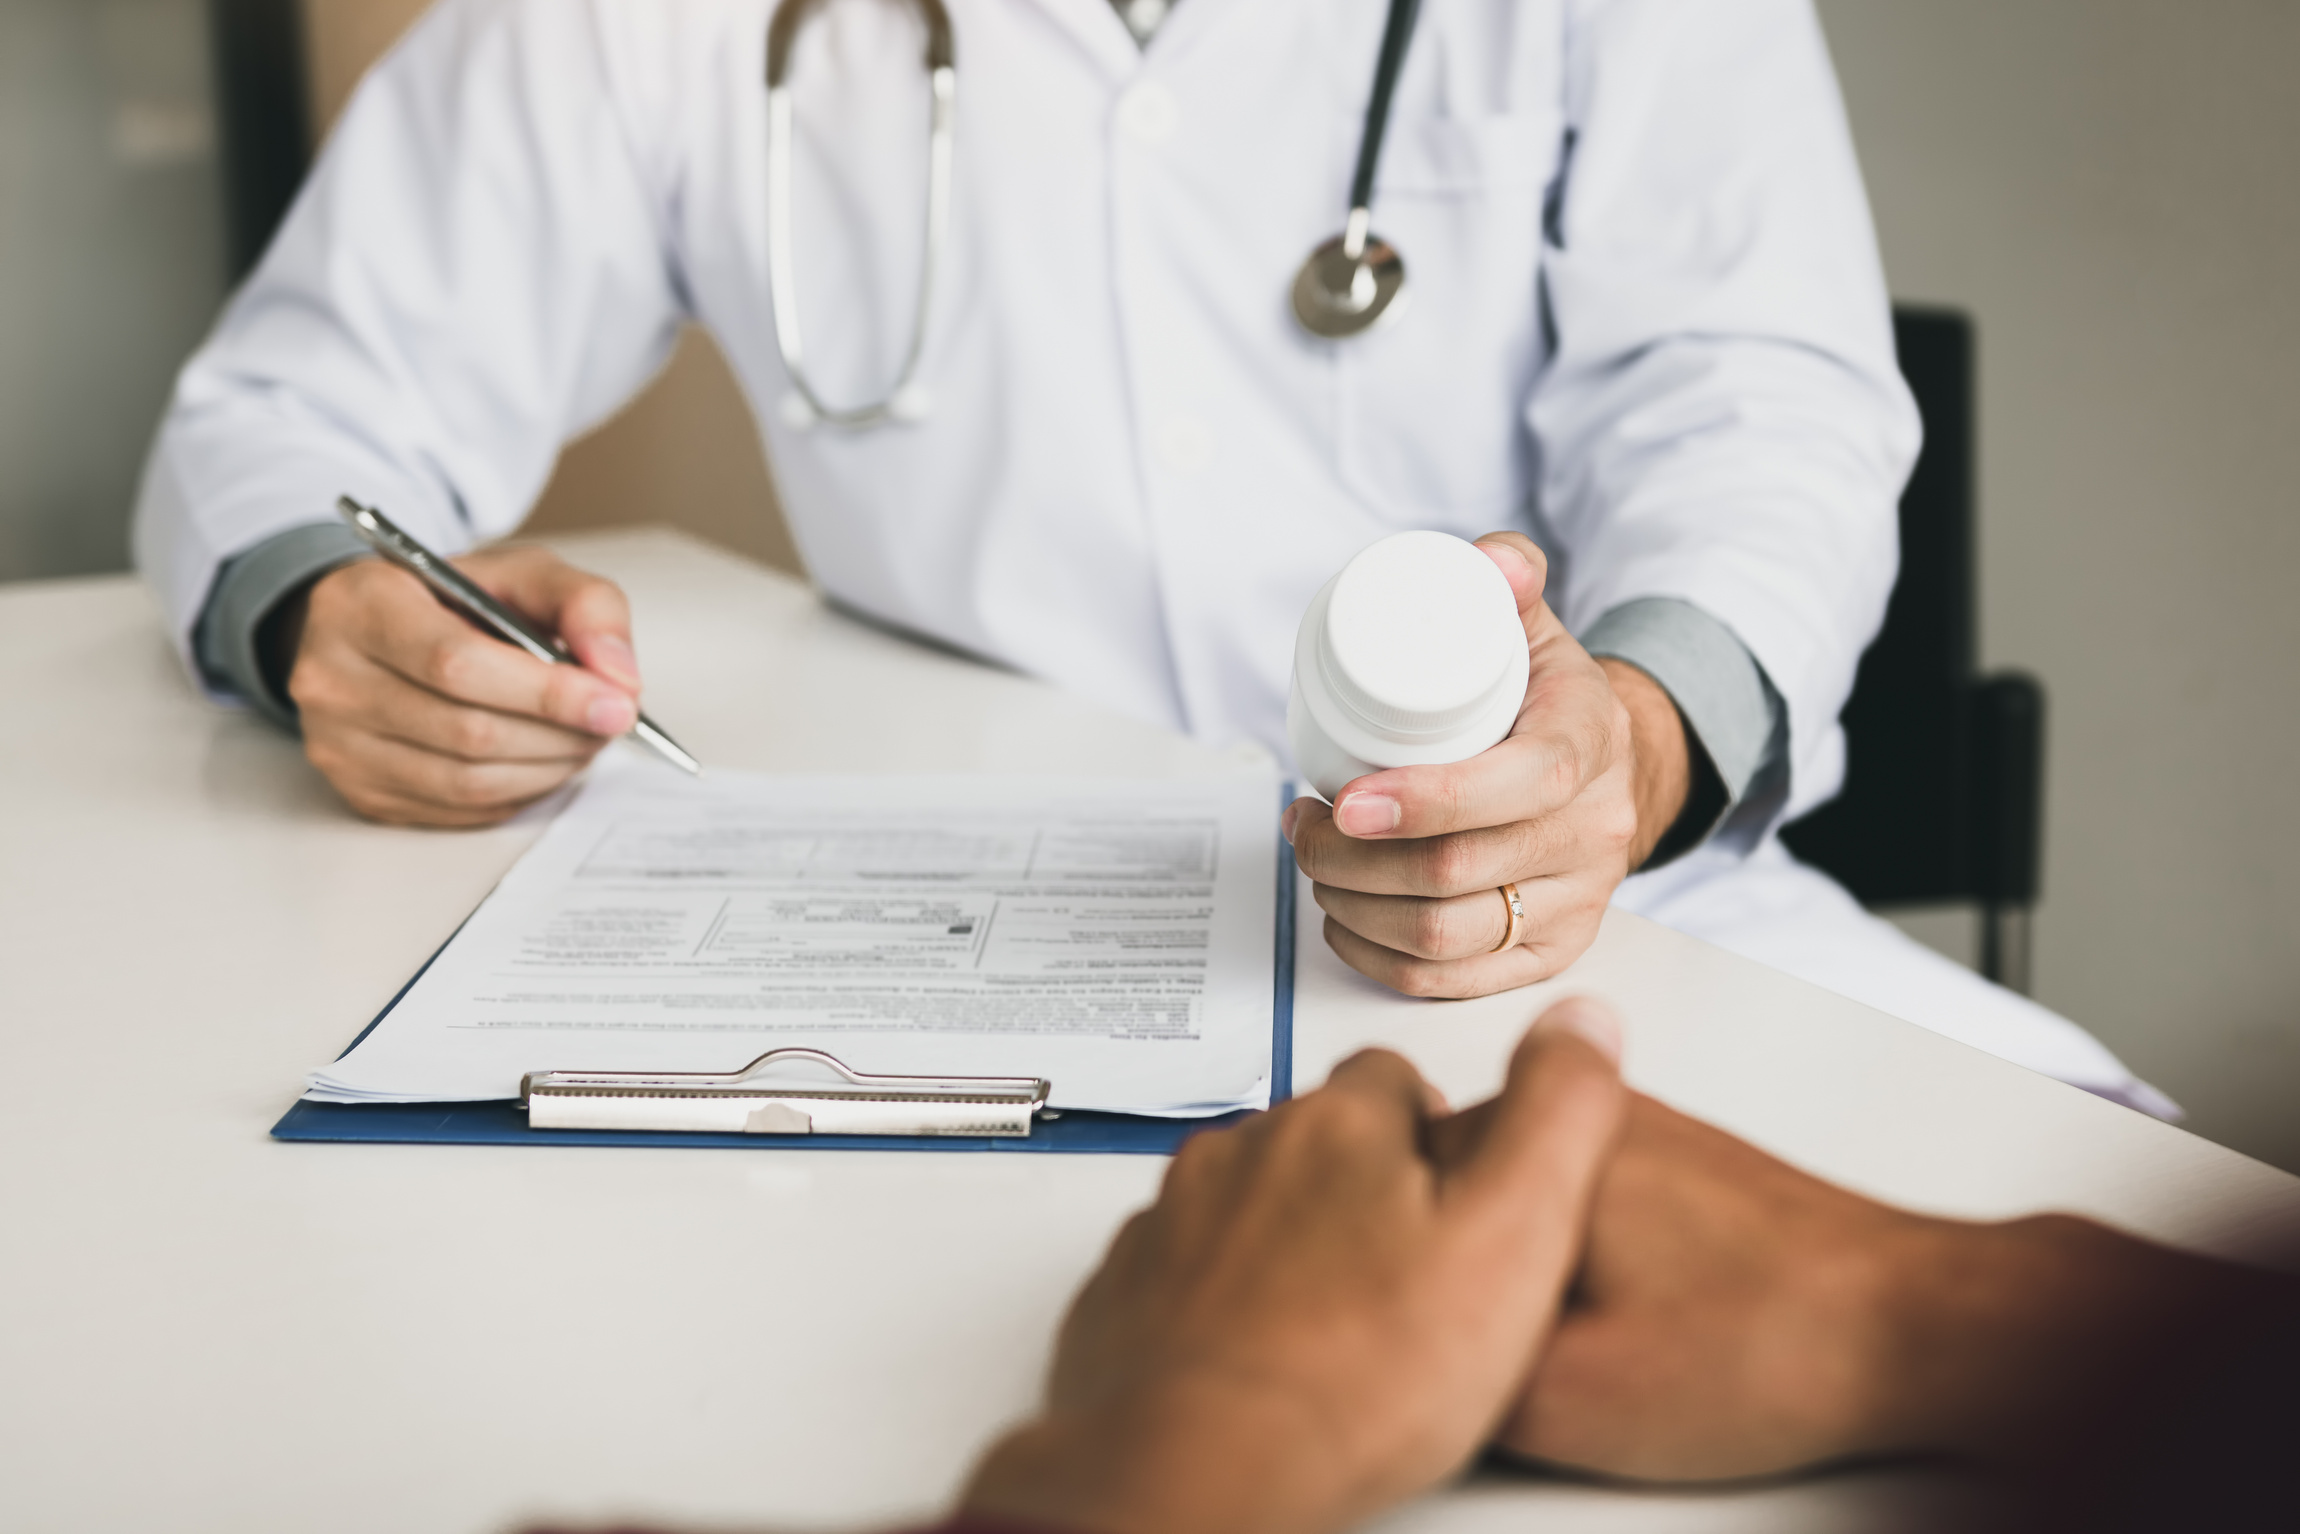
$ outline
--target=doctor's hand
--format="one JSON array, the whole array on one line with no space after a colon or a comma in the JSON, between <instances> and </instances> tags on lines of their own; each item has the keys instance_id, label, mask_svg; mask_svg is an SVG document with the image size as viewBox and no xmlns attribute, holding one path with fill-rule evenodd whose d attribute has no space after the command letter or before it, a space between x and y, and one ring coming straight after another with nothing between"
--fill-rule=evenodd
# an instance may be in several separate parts
<instances>
[{"instance_id":1,"label":"doctor's hand","mask_svg":"<svg viewBox=\"0 0 2300 1534\"><path fill-rule=\"evenodd\" d=\"M1320 1534L1352 1525L1460 1470L1491 1438L1543 1343L1573 1269L1590 1198L1618 1130L1625 1096L1617 1075L1618 1025L1602 1004L1575 998L1552 1008L1518 1046L1503 1090L1435 1160L1430 1136L1450 1119L1435 1091L1398 1055L1370 1050L1341 1064L1325 1086L1236 1128L1193 1137L1171 1165L1155 1205L1126 1224L1075 1303L1060 1335L1042 1414L991 1449L962 1501L963 1514L993 1523L1122 1534Z\"/></svg>"},{"instance_id":2,"label":"doctor's hand","mask_svg":"<svg viewBox=\"0 0 2300 1534\"><path fill-rule=\"evenodd\" d=\"M1395 768L1366 775L1345 786L1331 807L1314 798L1299 799L1286 812L1284 830L1324 912L1326 941L1353 968L1408 995L1455 998L1482 995L1546 979L1589 947L1615 886L1648 857L1685 804L1691 775L1685 730L1672 700L1648 675L1625 662L1593 660L1543 600L1547 560L1530 539L1505 531L1478 540L1515 592L1529 650L1530 673L1524 704L1508 738L1460 764ZM1507 945L1511 913L1499 888L1515 883L1525 912L1515 942Z\"/></svg>"},{"instance_id":3,"label":"doctor's hand","mask_svg":"<svg viewBox=\"0 0 2300 1534\"><path fill-rule=\"evenodd\" d=\"M625 597L610 581L574 569L543 548L522 547L478 552L452 562L491 594L565 639L583 665L549 665L485 633L441 604L417 578L378 559L363 560L334 570L310 587L300 611L282 613L281 649L294 657L287 688L300 713L307 755L355 810L375 820L458 828L493 824L560 787L636 720L640 683Z\"/></svg>"}]
</instances>

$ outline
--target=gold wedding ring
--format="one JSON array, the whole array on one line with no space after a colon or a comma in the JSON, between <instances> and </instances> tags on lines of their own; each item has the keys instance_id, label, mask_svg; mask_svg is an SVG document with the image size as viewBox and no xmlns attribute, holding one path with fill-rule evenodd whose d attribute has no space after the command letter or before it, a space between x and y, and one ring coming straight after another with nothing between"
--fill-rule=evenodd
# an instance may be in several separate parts
<instances>
[{"instance_id":1,"label":"gold wedding ring","mask_svg":"<svg viewBox=\"0 0 2300 1534\"><path fill-rule=\"evenodd\" d=\"M1505 933L1491 952L1499 953L1516 945L1521 934L1524 920L1524 909L1521 895L1516 884L1512 882L1498 886L1497 892L1503 899L1508 911L1508 923Z\"/></svg>"}]
</instances>

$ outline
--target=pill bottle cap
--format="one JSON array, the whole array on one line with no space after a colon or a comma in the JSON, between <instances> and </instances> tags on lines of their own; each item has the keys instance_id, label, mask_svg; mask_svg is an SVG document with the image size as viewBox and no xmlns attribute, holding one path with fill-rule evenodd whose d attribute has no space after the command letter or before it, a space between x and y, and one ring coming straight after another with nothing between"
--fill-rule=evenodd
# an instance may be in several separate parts
<instances>
[{"instance_id":1,"label":"pill bottle cap","mask_svg":"<svg viewBox=\"0 0 2300 1534\"><path fill-rule=\"evenodd\" d=\"M1365 725L1389 738L1434 736L1466 726L1496 707L1496 690L1522 686L1523 629L1508 582L1491 558L1468 542L1447 534L1419 530L1384 538L1358 553L1334 580L1316 642L1317 664L1332 698Z\"/></svg>"}]
</instances>

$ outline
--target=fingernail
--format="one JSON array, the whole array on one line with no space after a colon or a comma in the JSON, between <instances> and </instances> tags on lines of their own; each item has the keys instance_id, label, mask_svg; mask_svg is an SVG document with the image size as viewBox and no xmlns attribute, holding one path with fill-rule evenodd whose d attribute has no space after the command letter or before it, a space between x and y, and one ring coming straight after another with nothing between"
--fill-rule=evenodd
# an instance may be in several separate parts
<instances>
[{"instance_id":1,"label":"fingernail","mask_svg":"<svg viewBox=\"0 0 2300 1534\"><path fill-rule=\"evenodd\" d=\"M1341 830L1352 836L1378 835L1396 829L1402 819L1402 806L1393 798L1375 792L1346 795L1335 807L1335 821Z\"/></svg>"},{"instance_id":2,"label":"fingernail","mask_svg":"<svg viewBox=\"0 0 2300 1534\"><path fill-rule=\"evenodd\" d=\"M1509 544L1500 542L1487 542L1476 545L1496 562L1514 589L1532 575L1532 568L1521 552Z\"/></svg>"},{"instance_id":3,"label":"fingernail","mask_svg":"<svg viewBox=\"0 0 2300 1534\"><path fill-rule=\"evenodd\" d=\"M586 712L585 720L586 728L592 733L603 736L618 736L630 730L636 721L637 708L629 698L616 694L603 694L592 701Z\"/></svg>"},{"instance_id":4,"label":"fingernail","mask_svg":"<svg viewBox=\"0 0 2300 1534\"><path fill-rule=\"evenodd\" d=\"M1619 1016L1610 1005L1592 996L1573 996L1556 1003L1536 1021L1536 1029L1563 1031L1578 1035L1617 1065L1622 1055L1622 1026Z\"/></svg>"},{"instance_id":5,"label":"fingernail","mask_svg":"<svg viewBox=\"0 0 2300 1534\"><path fill-rule=\"evenodd\" d=\"M641 683L635 652L627 642L615 636L601 636L590 641L586 648L592 667L611 680L635 689Z\"/></svg>"},{"instance_id":6,"label":"fingernail","mask_svg":"<svg viewBox=\"0 0 2300 1534\"><path fill-rule=\"evenodd\" d=\"M1281 834L1290 845L1293 841L1295 825L1299 817L1300 809L1299 800L1288 806L1281 816Z\"/></svg>"}]
</instances>

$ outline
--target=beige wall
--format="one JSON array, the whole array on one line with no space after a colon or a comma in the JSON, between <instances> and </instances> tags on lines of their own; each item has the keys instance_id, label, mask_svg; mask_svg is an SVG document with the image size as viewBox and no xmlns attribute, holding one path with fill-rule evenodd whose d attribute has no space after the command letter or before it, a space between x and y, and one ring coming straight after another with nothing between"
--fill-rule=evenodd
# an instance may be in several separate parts
<instances>
[{"instance_id":1,"label":"beige wall","mask_svg":"<svg viewBox=\"0 0 2300 1534\"><path fill-rule=\"evenodd\" d=\"M2300 235L2300 95L2287 76L2300 51L2300 7L2253 0L1821 0L1867 172L1896 294L1970 308L1981 333L1983 648L1988 663L2033 669L2051 693L2047 895L2036 925L2041 999L2089 1025L2192 1110L2194 1129L2300 1170L2300 800L2291 783L2300 748L2293 670L2300 661L2300 515L2287 462L2300 435L2300 295L2291 276ZM783 564L793 563L748 419L714 351L696 341L632 410L569 452L536 520L545 526L666 517ZM415 5L407 0L308 0L318 93L331 104Z\"/></svg>"},{"instance_id":2,"label":"beige wall","mask_svg":"<svg viewBox=\"0 0 2300 1534\"><path fill-rule=\"evenodd\" d=\"M363 72L427 6L429 0L304 0L303 9L315 122L322 127L331 122Z\"/></svg>"},{"instance_id":3,"label":"beige wall","mask_svg":"<svg viewBox=\"0 0 2300 1534\"><path fill-rule=\"evenodd\" d=\"M118 571L129 566L129 523L142 463L182 362L209 329L225 293L225 234L211 95L206 6L200 0L0 0L0 582Z\"/></svg>"},{"instance_id":4,"label":"beige wall","mask_svg":"<svg viewBox=\"0 0 2300 1534\"><path fill-rule=\"evenodd\" d=\"M650 387L618 416L566 449L527 526L536 531L622 525L636 521L667 521L792 573L805 573L779 510L753 418L738 385L719 350L701 330L689 328L673 358Z\"/></svg>"}]
</instances>

